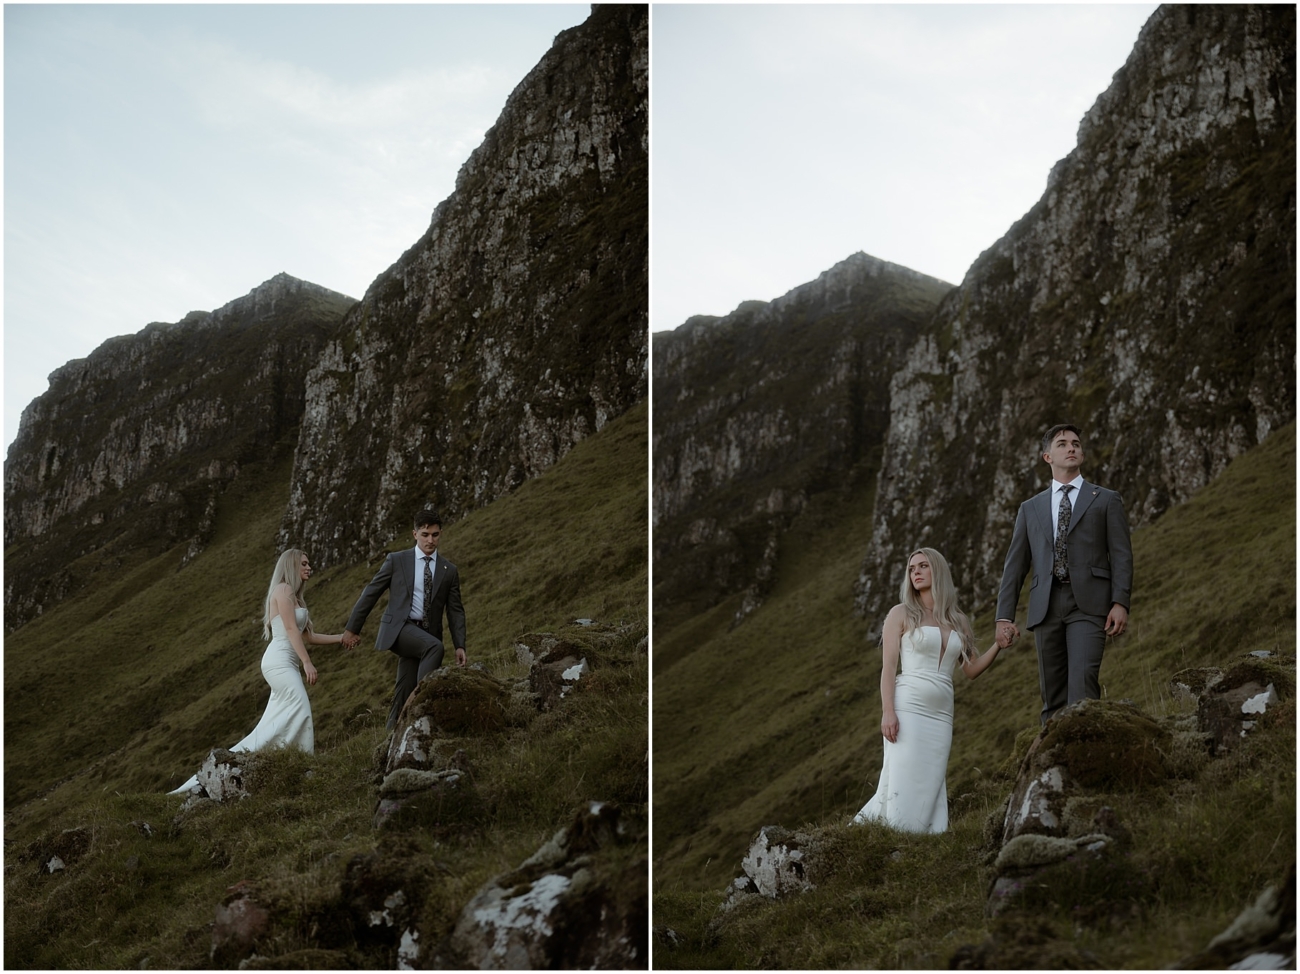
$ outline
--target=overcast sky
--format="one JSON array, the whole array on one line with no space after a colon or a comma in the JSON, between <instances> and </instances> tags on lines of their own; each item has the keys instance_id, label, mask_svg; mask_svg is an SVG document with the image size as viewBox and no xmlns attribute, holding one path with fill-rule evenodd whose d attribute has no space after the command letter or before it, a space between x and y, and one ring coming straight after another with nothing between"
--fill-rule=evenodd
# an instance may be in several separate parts
<instances>
[{"instance_id":1,"label":"overcast sky","mask_svg":"<svg viewBox=\"0 0 1300 974\"><path fill-rule=\"evenodd\" d=\"M84 357L110 336L135 333L152 321L176 322L191 310L213 310L281 272L357 297L427 229L433 209L453 190L456 173L497 117L514 87L549 49L556 34L587 19L589 3L553 5L162 5L116 6L11 5L4 7L4 419L6 452L25 405L48 388L47 374L70 360Z\"/></svg>"},{"instance_id":2,"label":"overcast sky","mask_svg":"<svg viewBox=\"0 0 1300 974\"><path fill-rule=\"evenodd\" d=\"M652 330L675 328L693 314L726 315L745 299L772 300L858 251L958 284L971 264L1042 197L1051 167L1075 147L1080 120L1122 67L1155 5L654 5L652 19Z\"/></svg>"}]
</instances>

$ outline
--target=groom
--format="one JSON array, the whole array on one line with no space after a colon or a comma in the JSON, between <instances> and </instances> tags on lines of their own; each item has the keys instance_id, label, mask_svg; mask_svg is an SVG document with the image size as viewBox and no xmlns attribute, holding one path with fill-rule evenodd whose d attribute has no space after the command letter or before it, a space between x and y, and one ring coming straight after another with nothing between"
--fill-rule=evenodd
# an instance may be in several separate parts
<instances>
[{"instance_id":1,"label":"groom","mask_svg":"<svg viewBox=\"0 0 1300 974\"><path fill-rule=\"evenodd\" d=\"M1120 495L1085 481L1079 473L1084 454L1079 430L1074 425L1060 424L1049 429L1041 442L1042 458L1052 469L1052 486L1020 505L1004 566L997 606L997 642L1004 648L1019 634L1014 622L1021 586L1032 565L1033 574L1025 625L1035 633L1043 707L1040 718L1042 723L1067 704L1100 697L1099 670L1106 637L1121 635L1127 627L1133 564L1129 528Z\"/></svg>"},{"instance_id":2,"label":"groom","mask_svg":"<svg viewBox=\"0 0 1300 974\"><path fill-rule=\"evenodd\" d=\"M386 729L392 730L405 703L419 681L441 665L444 654L442 618L445 610L459 667L466 665L465 639L466 623L456 566L436 554L442 528L440 515L427 508L416 515L414 525L415 548L392 553L363 591L351 613L343 639L344 645L351 650L360 640L359 633L382 592L390 590L387 611L382 615L375 649L389 651L399 657L395 690Z\"/></svg>"}]
</instances>

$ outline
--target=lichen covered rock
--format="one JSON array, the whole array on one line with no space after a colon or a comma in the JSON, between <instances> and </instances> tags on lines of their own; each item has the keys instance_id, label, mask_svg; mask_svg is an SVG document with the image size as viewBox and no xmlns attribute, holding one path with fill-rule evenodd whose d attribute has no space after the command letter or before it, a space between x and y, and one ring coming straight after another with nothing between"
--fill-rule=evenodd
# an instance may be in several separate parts
<instances>
[{"instance_id":1,"label":"lichen covered rock","mask_svg":"<svg viewBox=\"0 0 1300 974\"><path fill-rule=\"evenodd\" d=\"M642 968L648 966L648 903L646 892L648 863L644 853L644 820L615 806L595 801L578 812L573 821L519 867L488 882L465 907L435 966L477 969Z\"/></svg>"}]
</instances>

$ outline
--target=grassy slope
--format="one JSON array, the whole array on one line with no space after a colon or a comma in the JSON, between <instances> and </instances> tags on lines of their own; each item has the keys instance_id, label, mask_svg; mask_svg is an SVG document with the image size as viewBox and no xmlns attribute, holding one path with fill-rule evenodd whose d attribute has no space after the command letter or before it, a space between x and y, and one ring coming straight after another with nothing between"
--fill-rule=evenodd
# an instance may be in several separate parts
<instances>
[{"instance_id":1,"label":"grassy slope","mask_svg":"<svg viewBox=\"0 0 1300 974\"><path fill-rule=\"evenodd\" d=\"M270 889L309 898L338 878L320 864L374 847L370 753L381 740L396 666L390 654L323 646L312 651L321 679L311 692L318 744L316 757L282 755L286 782L305 761L315 769L309 783L249 800L195 829L146 840L126 824L138 818L166 831L179 801L160 794L192 773L209 749L242 738L265 707L267 692L258 667L262 648L259 607L276 554L274 542L289 469L248 471L239 493L229 495L209 549L179 572L180 550L170 552L23 627L5 642L6 966L133 967L147 954L152 966L201 966L207 959L201 929L228 885L252 877ZM633 626L624 654L564 715L541 717L520 740L480 756L484 778L498 782L494 817L483 833L452 854L441 908L451 915L486 877L516 864L563 823L574 803L592 798L645 802L646 672L631 646L647 625L646 408L643 403L583 443L546 474L445 530L441 550L460 567L469 626L469 654L503 679L522 675L511 637L585 617ZM324 566L305 594L318 629L336 633L379 560L370 565ZM95 831L95 851L68 875L32 880L32 868L13 859L28 843L76 825ZM142 868L128 877L121 870L133 849ZM392 548L406 547L410 533L399 527ZM378 621L371 621L362 639L372 638Z\"/></svg>"},{"instance_id":2,"label":"grassy slope","mask_svg":"<svg viewBox=\"0 0 1300 974\"><path fill-rule=\"evenodd\" d=\"M728 606L654 638L655 922L701 932L757 829L765 824L837 826L871 795L879 768L879 648L865 643L866 623L851 618L851 586L869 530L870 497L849 496L825 503L822 515L795 526L773 596L746 624L728 633ZM1216 664L1258 648L1295 653L1294 425L1238 459L1218 480L1134 538L1136 584L1129 637L1108 651L1102 673L1105 694L1158 714L1178 712L1180 705L1168 697L1167 679L1182 667ZM892 901L861 887L880 878L846 878L834 896L862 902L894 932L871 944L830 918L826 899L774 906L749 933L755 944L739 950L740 939L673 955L657 950L655 966L945 966L947 955L936 941L935 912L973 943L986 935L980 912L986 878L972 849L980 843L984 818L1010 788L997 774L1020 732L1037 728L1037 674L1030 636L977 682L958 681L949 786L954 831L939 840L902 840L916 854ZM1254 832L1240 811L1198 805L1195 794L1177 811L1180 828L1204 842L1186 896L1197 904L1190 929L1141 936L1153 944L1145 962L1165 964L1203 943L1258 891L1258 885L1294 858L1294 734L1282 736L1277 784ZM1258 857L1234 868L1216 859L1219 832L1205 831L1210 821L1223 826ZM840 830L848 863L863 855L861 830ZM1142 963L1119 941L1109 945L1116 964ZM991 607L977 621L977 638L991 639ZM779 947L773 941L776 923L791 933ZM1282 835L1268 830L1277 820L1291 823ZM1272 760L1264 743L1261 763Z\"/></svg>"}]
</instances>

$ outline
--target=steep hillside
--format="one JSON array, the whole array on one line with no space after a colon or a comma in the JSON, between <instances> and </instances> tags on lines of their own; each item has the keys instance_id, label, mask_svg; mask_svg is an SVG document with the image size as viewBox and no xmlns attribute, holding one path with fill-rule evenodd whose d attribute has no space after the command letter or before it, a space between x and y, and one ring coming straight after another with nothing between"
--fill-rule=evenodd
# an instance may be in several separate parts
<instances>
[{"instance_id":1,"label":"steep hillside","mask_svg":"<svg viewBox=\"0 0 1300 974\"><path fill-rule=\"evenodd\" d=\"M589 801L616 802L632 813L648 800L646 765L646 408L642 404L585 440L542 476L446 529L441 547L461 568L472 659L505 681L527 672L516 655L515 638L529 632L570 632L579 617L627 634L592 658L592 679L561 706L485 747L470 744L484 807L474 826L398 832L376 831L373 753L382 742L394 671L391 654L322 646L313 652L321 680L310 691L318 738L315 758L285 752L274 762L262 791L231 806L178 816L181 798L163 795L194 770L210 747L229 744L248 731L266 704L267 690L257 667L262 650L259 604L278 550L275 539L289 468L286 461L238 481L219 510L210 545L178 573L179 545L85 596L52 609L5 640L6 967L209 967L213 911L236 882L258 890L275 918L257 948L262 957L295 956L277 966L394 966L399 932L368 930L364 915L353 917L343 887L356 856L401 857L424 906L414 917L428 950L449 932L461 908L486 879L523 861ZM337 632L375 564L342 565L316 559L322 570L307 586L306 601L321 630ZM89 845L67 869L52 875L27 855L55 844L67 829L85 829ZM637 855L629 851L620 862L633 870Z\"/></svg>"},{"instance_id":2,"label":"steep hillside","mask_svg":"<svg viewBox=\"0 0 1300 974\"><path fill-rule=\"evenodd\" d=\"M1023 745L1038 731L1037 670L1031 641L1020 642L975 683L957 678L953 752L947 768L952 831L941 837L899 835L846 827L849 817L873 794L881 763L879 679L881 652L851 608L857 532L867 528L860 497L805 514L794 523L802 546L782 554L776 590L745 625L730 632L727 605L669 633L655 632L655 910L657 968L947 967L959 947L993 939L1009 950L988 966L1065 966L1164 967L1200 950L1269 884L1280 884L1295 854L1294 700L1237 756L1208 764L1168 795L1117 797L1119 818L1135 833L1130 870L1082 888L1090 913L1044 905L1041 917L1005 923L982 914L992 875L986 856L988 820L1000 816ZM1171 677L1189 667L1220 666L1253 651L1269 651L1295 667L1295 505L1277 503L1278 494L1290 496L1295 460L1294 423L1235 459L1213 483L1134 534L1136 577L1130 633L1109 647L1101 672L1105 699L1132 701L1147 714L1175 716L1196 709L1171 688ZM816 830L836 868L823 891L720 915L719 906L750 842L764 824ZM1137 905L1123 899L1135 889L1107 889L1115 879L1141 883ZM991 611L976 621L977 640L991 644ZM1108 896L1122 901L1122 916L1104 906Z\"/></svg>"},{"instance_id":3,"label":"steep hillside","mask_svg":"<svg viewBox=\"0 0 1300 974\"><path fill-rule=\"evenodd\" d=\"M950 285L859 252L808 283L771 302L747 302L724 318L695 317L672 332L654 335L655 416L653 453L656 625L667 628L733 594L746 593L734 616L738 622L759 605L773 583L773 569L791 523L821 492L843 493L875 479L879 471L879 446L888 423L888 382Z\"/></svg>"},{"instance_id":4,"label":"steep hillside","mask_svg":"<svg viewBox=\"0 0 1300 974\"><path fill-rule=\"evenodd\" d=\"M1145 25L1126 64L1081 122L1077 148L1054 168L1041 202L976 261L959 288L950 294L892 382L890 419L871 539L861 563L857 608L875 620L892 604L895 563L921 543L944 551L965 589L982 608L992 599L1018 504L1046 484L1047 467L1036 460L1039 438L1055 422L1072 422L1084 429L1090 479L1122 492L1133 525L1152 523L1172 504L1188 499L1237 456L1295 418L1295 8L1291 6L1162 6Z\"/></svg>"},{"instance_id":5,"label":"steep hillside","mask_svg":"<svg viewBox=\"0 0 1300 974\"><path fill-rule=\"evenodd\" d=\"M645 395L648 321L648 9L637 5L597 5L586 23L559 34L552 48L512 93L498 121L464 166L453 194L437 207L427 233L372 284L308 378L306 410L281 538L297 537L328 558L370 558L413 508L429 500L448 517L458 518L536 475Z\"/></svg>"},{"instance_id":6,"label":"steep hillside","mask_svg":"<svg viewBox=\"0 0 1300 974\"><path fill-rule=\"evenodd\" d=\"M70 362L50 375L50 388L27 407L5 463L5 629L12 632L50 605L183 541L182 559L192 558L207 543L221 498L246 467L290 457L301 421L306 376L327 338L356 300L281 273L215 312L194 312L175 324L153 323L137 334L110 339L85 359Z\"/></svg>"}]
</instances>

